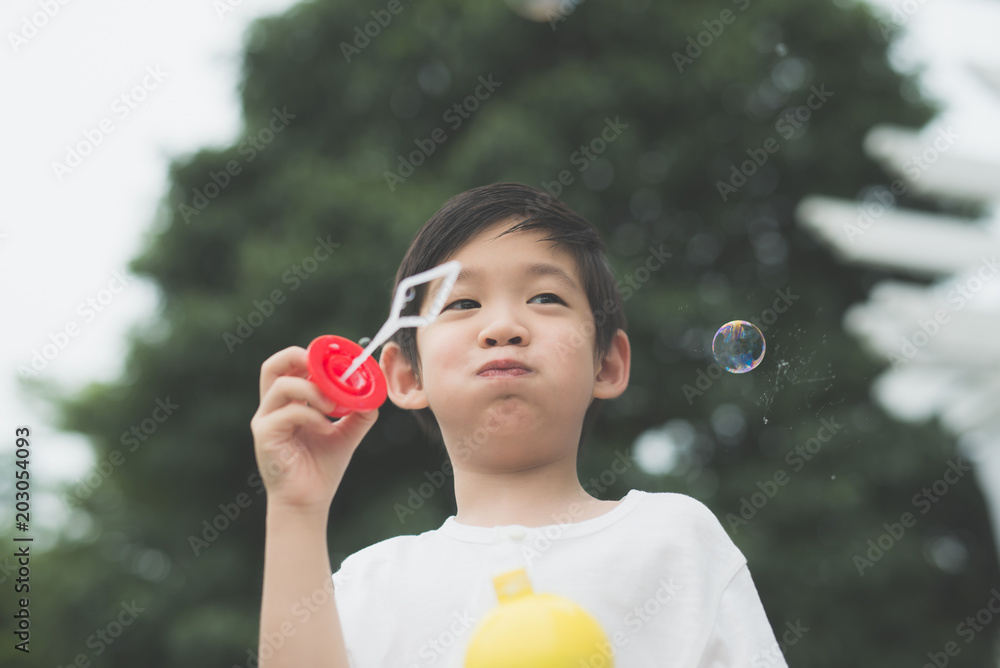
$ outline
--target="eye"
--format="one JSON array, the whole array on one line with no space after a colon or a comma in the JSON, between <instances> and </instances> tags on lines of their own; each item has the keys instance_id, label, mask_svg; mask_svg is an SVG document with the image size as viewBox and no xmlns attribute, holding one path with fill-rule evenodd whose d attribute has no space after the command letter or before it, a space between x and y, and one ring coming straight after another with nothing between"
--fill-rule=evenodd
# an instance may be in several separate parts
<instances>
[{"instance_id":1,"label":"eye","mask_svg":"<svg viewBox=\"0 0 1000 668\"><path fill-rule=\"evenodd\" d=\"M446 306L442 311L449 310L454 306L460 304L466 303L473 304L478 306L478 303L473 300L469 299L459 299ZM465 308L460 308L457 310L470 310Z\"/></svg>"},{"instance_id":2,"label":"eye","mask_svg":"<svg viewBox=\"0 0 1000 668\"><path fill-rule=\"evenodd\" d=\"M554 294L550 293L545 293L532 298L532 300L543 298L554 300L555 301L547 301L543 303L553 303L566 304L561 298Z\"/></svg>"}]
</instances>

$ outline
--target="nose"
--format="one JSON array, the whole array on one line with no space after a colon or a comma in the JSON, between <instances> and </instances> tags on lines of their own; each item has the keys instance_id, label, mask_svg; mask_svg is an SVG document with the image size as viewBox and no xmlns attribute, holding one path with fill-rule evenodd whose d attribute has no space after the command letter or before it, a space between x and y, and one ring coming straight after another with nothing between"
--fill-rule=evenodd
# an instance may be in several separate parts
<instances>
[{"instance_id":1,"label":"nose","mask_svg":"<svg viewBox=\"0 0 1000 668\"><path fill-rule=\"evenodd\" d=\"M515 316L509 309L500 309L490 323L483 327L479 336L479 343L481 347L494 347L500 345L527 345L529 341L529 334L527 329Z\"/></svg>"}]
</instances>

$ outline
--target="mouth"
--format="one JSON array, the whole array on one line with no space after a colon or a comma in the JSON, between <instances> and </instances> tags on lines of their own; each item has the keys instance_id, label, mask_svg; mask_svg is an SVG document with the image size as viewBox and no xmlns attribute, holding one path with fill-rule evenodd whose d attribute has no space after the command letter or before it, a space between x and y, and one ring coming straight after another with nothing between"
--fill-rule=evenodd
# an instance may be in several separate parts
<instances>
[{"instance_id":1,"label":"mouth","mask_svg":"<svg viewBox=\"0 0 1000 668\"><path fill-rule=\"evenodd\" d=\"M532 372L527 366L514 360L505 359L490 362L481 367L478 372L478 376L493 377L508 377L524 375Z\"/></svg>"}]
</instances>

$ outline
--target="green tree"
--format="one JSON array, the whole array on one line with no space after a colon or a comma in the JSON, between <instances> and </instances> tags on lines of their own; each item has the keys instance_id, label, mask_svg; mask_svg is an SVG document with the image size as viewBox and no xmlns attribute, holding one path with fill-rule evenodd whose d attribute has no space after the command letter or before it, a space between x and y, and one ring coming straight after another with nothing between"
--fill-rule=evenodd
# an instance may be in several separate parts
<instances>
[{"instance_id":1,"label":"green tree","mask_svg":"<svg viewBox=\"0 0 1000 668\"><path fill-rule=\"evenodd\" d=\"M257 406L259 365L275 351L330 332L356 339L373 334L386 316L392 277L414 232L448 197L471 187L507 179L547 187L600 228L624 287L634 359L630 390L606 407L580 461L583 481L598 475L643 432L677 418L692 428L681 466L669 475L649 475L634 464L598 496L618 499L630 488L689 493L710 505L746 556L771 622L780 637L787 623L810 629L785 650L792 666L915 666L956 637L955 626L984 605L999 575L982 499L968 474L923 516L911 498L943 474L956 448L934 425L904 426L890 420L866 398L876 366L840 328L842 314L884 273L843 267L793 223L796 202L812 192L850 198L887 178L862 154L862 137L877 122L921 127L933 110L900 91L913 86L888 66L884 38L863 6L769 0L712 4L668 2L583 3L543 21L528 21L502 4L438 0L389 6L331 1L306 3L255 24L247 37L241 89L246 136L229 147L177 158L146 250L131 268L159 287L161 317L135 330L123 378L59 400L63 427L88 435L101 462L117 450L124 461L93 490L66 489L94 526L35 559L40 585L33 611L39 664L70 665L78 654L105 666L245 666L257 645L265 502L256 472L248 423ZM329 531L332 562L381 539L436 528L454 509L450 477L425 500L412 492L442 469L443 452L420 437L412 418L387 403L334 500ZM714 375L710 339L721 323L763 317L768 355L752 373ZM861 574L855 559L908 510L917 522ZM967 556L949 571L925 557L942 538L960 542ZM988 637L977 637L960 651L964 665L984 665L990 655ZM108 644L99 638L133 601L144 609ZM661 247L673 257L658 271L642 272L651 248ZM165 420L156 422L157 400L177 405ZM782 294L790 300L784 314L766 314Z\"/></svg>"}]
</instances>

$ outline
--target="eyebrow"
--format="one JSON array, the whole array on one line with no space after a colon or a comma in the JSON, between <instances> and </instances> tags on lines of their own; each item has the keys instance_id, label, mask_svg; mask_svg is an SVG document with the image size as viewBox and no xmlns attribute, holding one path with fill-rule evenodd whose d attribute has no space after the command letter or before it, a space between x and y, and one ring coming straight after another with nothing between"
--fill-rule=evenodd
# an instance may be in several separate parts
<instances>
[{"instance_id":1,"label":"eyebrow","mask_svg":"<svg viewBox=\"0 0 1000 668\"><path fill-rule=\"evenodd\" d=\"M574 290L578 289L577 283L561 268L550 263L536 262L520 264L515 267L518 273L538 277L552 277L569 289ZM463 265L456 279L456 285L467 281L480 282L485 281L485 273L480 267ZM428 292L434 294L443 279L435 279L429 287Z\"/></svg>"}]
</instances>

